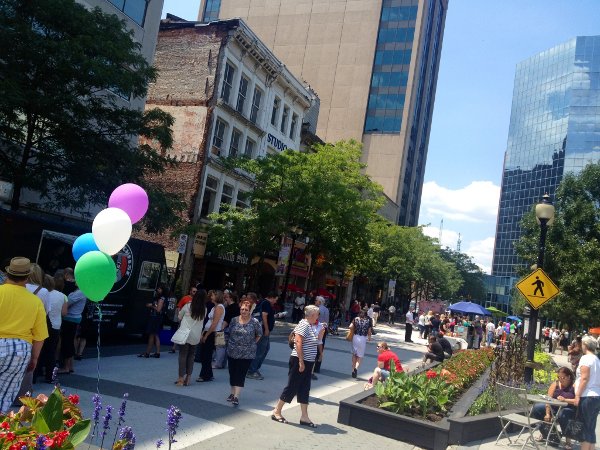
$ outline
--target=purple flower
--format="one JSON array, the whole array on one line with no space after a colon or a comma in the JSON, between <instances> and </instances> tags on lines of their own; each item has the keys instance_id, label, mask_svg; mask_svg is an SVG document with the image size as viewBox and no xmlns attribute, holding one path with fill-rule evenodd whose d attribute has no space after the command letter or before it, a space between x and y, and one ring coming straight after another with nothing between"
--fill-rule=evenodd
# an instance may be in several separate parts
<instances>
[{"instance_id":1,"label":"purple flower","mask_svg":"<svg viewBox=\"0 0 600 450\"><path fill-rule=\"evenodd\" d=\"M176 442L175 438L177 428L178 428L181 417L181 413L180 409L175 406L171 405L168 410L167 417L167 429L169 436L169 449L172 443Z\"/></svg>"},{"instance_id":2,"label":"purple flower","mask_svg":"<svg viewBox=\"0 0 600 450\"><path fill-rule=\"evenodd\" d=\"M123 400L120 407L118 414L119 416L119 425L123 424L125 421L126 407L127 403L128 393L123 394Z\"/></svg>"},{"instance_id":3,"label":"purple flower","mask_svg":"<svg viewBox=\"0 0 600 450\"><path fill-rule=\"evenodd\" d=\"M46 450L47 447L46 447L45 443L47 439L47 438L45 435L41 434L37 437L36 441L36 445L35 449L38 450Z\"/></svg>"},{"instance_id":4,"label":"purple flower","mask_svg":"<svg viewBox=\"0 0 600 450\"><path fill-rule=\"evenodd\" d=\"M133 450L135 446L136 440L136 438L131 427L127 426L122 428L119 435L119 439L123 440L127 441L126 442L123 447L123 450Z\"/></svg>"},{"instance_id":5,"label":"purple flower","mask_svg":"<svg viewBox=\"0 0 600 450\"><path fill-rule=\"evenodd\" d=\"M113 408L111 405L107 405L106 410L106 415L104 416L103 427L103 433L105 436L106 432L106 431L110 429L110 422L112 419L112 414Z\"/></svg>"},{"instance_id":6,"label":"purple flower","mask_svg":"<svg viewBox=\"0 0 600 450\"><path fill-rule=\"evenodd\" d=\"M58 367L54 367L52 374L52 378L51 381L53 384L57 384L58 382L58 372L59 368Z\"/></svg>"},{"instance_id":7,"label":"purple flower","mask_svg":"<svg viewBox=\"0 0 600 450\"><path fill-rule=\"evenodd\" d=\"M94 394L92 398L92 401L94 405L94 409L93 418L95 425L97 425L99 421L100 415L102 408L101 398L99 394Z\"/></svg>"},{"instance_id":8,"label":"purple flower","mask_svg":"<svg viewBox=\"0 0 600 450\"><path fill-rule=\"evenodd\" d=\"M156 447L157 449L160 448L163 444L164 443L162 439L160 439L156 441Z\"/></svg>"}]
</instances>

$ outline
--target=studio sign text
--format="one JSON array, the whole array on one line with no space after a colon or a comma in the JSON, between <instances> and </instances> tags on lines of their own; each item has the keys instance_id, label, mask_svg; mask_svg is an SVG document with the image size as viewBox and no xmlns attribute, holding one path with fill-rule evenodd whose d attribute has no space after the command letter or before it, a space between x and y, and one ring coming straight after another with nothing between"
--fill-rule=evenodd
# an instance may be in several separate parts
<instances>
[{"instance_id":1,"label":"studio sign text","mask_svg":"<svg viewBox=\"0 0 600 450\"><path fill-rule=\"evenodd\" d=\"M267 140L268 144L271 144L274 148L279 150L282 151L286 150L288 148L286 144L285 144L280 140L271 134L269 132Z\"/></svg>"}]
</instances>

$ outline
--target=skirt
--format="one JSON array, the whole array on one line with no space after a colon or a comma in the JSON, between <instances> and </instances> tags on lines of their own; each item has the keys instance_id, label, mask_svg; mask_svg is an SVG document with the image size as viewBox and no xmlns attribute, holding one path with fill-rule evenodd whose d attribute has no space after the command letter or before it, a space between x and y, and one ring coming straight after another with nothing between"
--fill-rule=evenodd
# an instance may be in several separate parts
<instances>
[{"instance_id":1,"label":"skirt","mask_svg":"<svg viewBox=\"0 0 600 450\"><path fill-rule=\"evenodd\" d=\"M151 334L159 334L162 329L162 317L160 316L150 316L148 320L148 321L146 329L146 334L150 335Z\"/></svg>"},{"instance_id":2,"label":"skirt","mask_svg":"<svg viewBox=\"0 0 600 450\"><path fill-rule=\"evenodd\" d=\"M364 357L365 350L366 348L367 336L364 336L355 334L353 337L352 342L352 354L356 356L361 358Z\"/></svg>"}]
</instances>

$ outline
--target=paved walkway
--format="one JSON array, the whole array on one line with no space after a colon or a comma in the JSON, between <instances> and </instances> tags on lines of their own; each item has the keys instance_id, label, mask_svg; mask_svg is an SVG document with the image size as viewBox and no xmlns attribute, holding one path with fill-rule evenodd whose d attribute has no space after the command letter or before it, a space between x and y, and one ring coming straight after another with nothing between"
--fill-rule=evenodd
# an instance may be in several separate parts
<instances>
[{"instance_id":1,"label":"paved walkway","mask_svg":"<svg viewBox=\"0 0 600 450\"><path fill-rule=\"evenodd\" d=\"M227 448L232 449L296 449L323 448L360 450L386 449L419 450L413 446L336 423L339 401L361 391L376 364L376 342L386 340L398 354L404 366L411 369L419 365L425 349L425 341L418 338L418 333L413 333L414 343L405 343L403 326L378 325L373 341L369 344L356 381L350 377L351 362L348 342L344 340L345 331L340 330L340 336L330 336L327 340L325 357L319 379L312 384L309 413L313 421L320 426L315 430L298 425L300 413L297 402L285 407L282 414L291 422L285 426L270 420L271 411L287 379L287 362L290 350L287 344L287 336L292 325L279 321L271 339L271 349L261 371L266 378L262 381L248 380L240 398L240 406L235 408L224 400L229 393L228 370L215 370L215 381L208 383L194 383L188 387L178 387L173 384L177 377L177 355L167 353L165 347L160 359L135 357L144 347L140 344L101 348L102 356L98 361L95 348L89 348L83 361L77 362L75 375L61 376L60 381L69 393L78 393L81 397L81 406L87 418L92 416L91 397L98 387L104 405L111 404L117 411L123 394L128 392L127 424L133 427L137 437L137 449L154 449L156 440L166 439L165 424L168 405L177 405L184 413L173 449ZM494 438L464 446L452 446L451 449L476 449L485 450L495 448ZM50 385L38 384L36 393L50 393ZM561 364L566 364L566 356L554 358ZM106 439L112 443L113 427ZM199 374L200 365L196 364L194 378Z\"/></svg>"}]
</instances>

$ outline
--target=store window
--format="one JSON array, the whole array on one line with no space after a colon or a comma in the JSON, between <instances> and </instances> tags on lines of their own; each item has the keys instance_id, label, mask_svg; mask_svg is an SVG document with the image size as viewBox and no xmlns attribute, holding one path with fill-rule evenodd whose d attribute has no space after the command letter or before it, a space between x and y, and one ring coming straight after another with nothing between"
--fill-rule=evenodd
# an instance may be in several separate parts
<instances>
[{"instance_id":1,"label":"store window","mask_svg":"<svg viewBox=\"0 0 600 450\"><path fill-rule=\"evenodd\" d=\"M295 139L296 131L297 126L299 117L298 116L295 112L294 114L293 112L290 127L290 131L289 136L291 140Z\"/></svg>"},{"instance_id":2,"label":"store window","mask_svg":"<svg viewBox=\"0 0 600 450\"><path fill-rule=\"evenodd\" d=\"M247 92L249 81L245 76L242 76L240 80L236 109L239 112L243 114L246 99L247 95Z\"/></svg>"},{"instance_id":3,"label":"store window","mask_svg":"<svg viewBox=\"0 0 600 450\"><path fill-rule=\"evenodd\" d=\"M222 85L221 96L225 102L229 103L231 93L232 89L232 85L235 72L234 66L227 62L225 68Z\"/></svg>"},{"instance_id":4,"label":"store window","mask_svg":"<svg viewBox=\"0 0 600 450\"><path fill-rule=\"evenodd\" d=\"M250 119L253 123L257 123L259 114L261 101L262 97L262 91L257 87L255 87L253 97L251 111L250 115Z\"/></svg>"},{"instance_id":5,"label":"store window","mask_svg":"<svg viewBox=\"0 0 600 450\"><path fill-rule=\"evenodd\" d=\"M276 96L273 103L271 119L271 124L276 127L277 125L277 118L279 110L281 103L281 99L277 97Z\"/></svg>"},{"instance_id":6,"label":"store window","mask_svg":"<svg viewBox=\"0 0 600 450\"><path fill-rule=\"evenodd\" d=\"M232 132L230 143L229 154L230 157L235 157L238 155L239 151L240 144L241 138L242 135L240 131L234 128Z\"/></svg>"},{"instance_id":7,"label":"store window","mask_svg":"<svg viewBox=\"0 0 600 450\"><path fill-rule=\"evenodd\" d=\"M289 117L290 109L288 106L284 106L283 111L282 117L281 119L280 130L284 135L286 132L288 119Z\"/></svg>"},{"instance_id":8,"label":"store window","mask_svg":"<svg viewBox=\"0 0 600 450\"><path fill-rule=\"evenodd\" d=\"M140 270L137 289L140 290L145 290L154 291L158 285L159 279L161 272L161 264L156 262L147 261L143 261Z\"/></svg>"},{"instance_id":9,"label":"store window","mask_svg":"<svg viewBox=\"0 0 600 450\"><path fill-rule=\"evenodd\" d=\"M255 141L247 137L245 145L245 150L244 155L249 158L252 158L254 155L254 153L256 145Z\"/></svg>"},{"instance_id":10,"label":"store window","mask_svg":"<svg viewBox=\"0 0 600 450\"><path fill-rule=\"evenodd\" d=\"M220 212L223 212L225 210L224 205L231 205L233 200L233 197L234 187L230 185L224 183L221 198L221 202Z\"/></svg>"},{"instance_id":11,"label":"store window","mask_svg":"<svg viewBox=\"0 0 600 450\"><path fill-rule=\"evenodd\" d=\"M207 218L210 213L214 212L216 197L218 186L218 180L212 176L208 176L206 181L201 208L201 213L200 211L201 218Z\"/></svg>"},{"instance_id":12,"label":"store window","mask_svg":"<svg viewBox=\"0 0 600 450\"><path fill-rule=\"evenodd\" d=\"M217 119L216 121L214 134L213 137L212 149L211 152L219 156L221 155L221 151L223 144L224 137L227 125L223 120Z\"/></svg>"}]
</instances>

